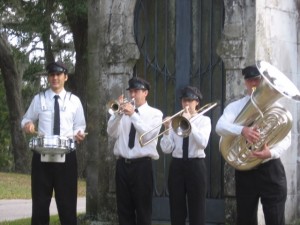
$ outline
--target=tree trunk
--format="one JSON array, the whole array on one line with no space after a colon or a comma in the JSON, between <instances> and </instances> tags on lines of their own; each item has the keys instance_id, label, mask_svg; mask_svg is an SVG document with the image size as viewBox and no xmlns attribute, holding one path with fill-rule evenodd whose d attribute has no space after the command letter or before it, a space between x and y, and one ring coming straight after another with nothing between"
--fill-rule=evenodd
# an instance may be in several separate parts
<instances>
[{"instance_id":1,"label":"tree trunk","mask_svg":"<svg viewBox=\"0 0 300 225\"><path fill-rule=\"evenodd\" d=\"M88 17L86 5L86 0L74 0L72 1L62 1L62 4L64 4L64 10L67 16L68 23L71 31L73 35L74 45L76 54L75 73L69 76L68 85L72 92L79 97L82 103L85 113L87 119L87 101L86 97L87 93L86 87L87 85L88 69L87 44L88 21ZM85 176L86 164L86 141L81 144L77 150L78 158L78 168L79 176ZM78 8L82 8L82 11L78 10Z\"/></svg>"},{"instance_id":2,"label":"tree trunk","mask_svg":"<svg viewBox=\"0 0 300 225\"><path fill-rule=\"evenodd\" d=\"M6 40L0 35L0 67L4 82L6 93L7 102L9 113L10 125L10 129L12 144L12 150L15 163L15 171L24 173L29 171L29 157L26 139L20 125L21 121L24 111L22 106L21 87L22 78L20 74L18 74L15 63L10 46Z\"/></svg>"}]
</instances>

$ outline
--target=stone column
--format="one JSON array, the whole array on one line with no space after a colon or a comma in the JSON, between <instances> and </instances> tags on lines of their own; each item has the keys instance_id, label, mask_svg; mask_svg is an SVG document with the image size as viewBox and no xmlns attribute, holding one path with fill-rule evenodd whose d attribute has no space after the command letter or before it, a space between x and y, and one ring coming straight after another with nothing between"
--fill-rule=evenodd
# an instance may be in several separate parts
<instances>
[{"instance_id":1,"label":"stone column","mask_svg":"<svg viewBox=\"0 0 300 225\"><path fill-rule=\"evenodd\" d=\"M244 96L245 92L244 82L241 73L241 69L248 65L255 64L255 57L255 2L250 0L224 0L225 14L224 29L222 41L218 49L218 53L223 60L226 72L226 105L230 102ZM236 216L235 185L234 170L230 165L225 164L224 169L224 187L225 209L225 219L227 224L235 224Z\"/></svg>"},{"instance_id":2,"label":"stone column","mask_svg":"<svg viewBox=\"0 0 300 225\"><path fill-rule=\"evenodd\" d=\"M137 59L139 58L139 51L135 43L133 35L133 27L135 0L88 0L89 14L89 56L88 95L88 113L87 120L88 126L87 167L87 202L86 213L88 217L98 221L114 221L116 216L114 193L114 173L115 159L113 155L113 150L114 140L109 139L106 131L107 123L109 117L106 106L109 100L115 99L125 91L128 79L132 76L133 68Z\"/></svg>"}]
</instances>

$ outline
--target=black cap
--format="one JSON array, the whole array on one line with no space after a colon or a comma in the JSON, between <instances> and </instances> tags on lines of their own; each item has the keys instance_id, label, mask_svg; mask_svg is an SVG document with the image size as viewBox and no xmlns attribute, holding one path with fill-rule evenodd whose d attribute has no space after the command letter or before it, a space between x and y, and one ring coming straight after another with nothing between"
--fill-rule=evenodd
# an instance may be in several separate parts
<instances>
[{"instance_id":1,"label":"black cap","mask_svg":"<svg viewBox=\"0 0 300 225\"><path fill-rule=\"evenodd\" d=\"M195 100L199 101L203 98L201 93L199 89L195 87L189 86L187 86L181 90L181 92L180 99L184 99Z\"/></svg>"},{"instance_id":2,"label":"black cap","mask_svg":"<svg viewBox=\"0 0 300 225\"><path fill-rule=\"evenodd\" d=\"M257 65L250 65L252 66L248 66L243 69L242 70L242 74L244 75L244 79L247 79L256 77L261 76L261 75L259 71L256 66Z\"/></svg>"},{"instance_id":3,"label":"black cap","mask_svg":"<svg viewBox=\"0 0 300 225\"><path fill-rule=\"evenodd\" d=\"M129 87L126 90L134 89L147 90L149 91L150 89L150 84L145 80L141 78L137 77L132 77L134 78L131 78L128 82Z\"/></svg>"},{"instance_id":4,"label":"black cap","mask_svg":"<svg viewBox=\"0 0 300 225\"><path fill-rule=\"evenodd\" d=\"M49 74L53 73L57 73L58 72L67 74L68 71L66 66L61 62L53 62L49 63L46 67L46 69Z\"/></svg>"}]
</instances>

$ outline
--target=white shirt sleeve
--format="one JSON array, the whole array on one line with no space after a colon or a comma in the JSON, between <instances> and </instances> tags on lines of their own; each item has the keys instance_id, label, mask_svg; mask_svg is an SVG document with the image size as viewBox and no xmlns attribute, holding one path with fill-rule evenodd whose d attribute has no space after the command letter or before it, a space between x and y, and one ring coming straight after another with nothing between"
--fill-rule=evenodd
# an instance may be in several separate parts
<instances>
[{"instance_id":1,"label":"white shirt sleeve","mask_svg":"<svg viewBox=\"0 0 300 225\"><path fill-rule=\"evenodd\" d=\"M231 103L225 108L222 115L219 119L216 125L216 132L219 136L234 135L240 135L242 131L243 127L244 126L234 123L234 122L237 117L249 99L248 95L246 97Z\"/></svg>"}]
</instances>

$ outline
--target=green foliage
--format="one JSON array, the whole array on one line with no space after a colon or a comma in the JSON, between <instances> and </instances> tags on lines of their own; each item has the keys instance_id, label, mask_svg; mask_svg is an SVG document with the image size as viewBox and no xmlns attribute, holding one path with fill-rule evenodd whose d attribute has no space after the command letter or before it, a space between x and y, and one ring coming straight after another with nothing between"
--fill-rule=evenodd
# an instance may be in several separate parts
<instances>
[{"instance_id":1,"label":"green foliage","mask_svg":"<svg viewBox=\"0 0 300 225\"><path fill-rule=\"evenodd\" d=\"M13 156L11 150L10 124L9 113L7 105L6 95L4 85L3 77L0 71L0 171L12 171L14 167L14 161ZM39 61L34 61L29 64L27 68L24 72L23 81L22 95L23 99L23 105L24 109L27 109L31 101L33 95L40 91L42 87L41 88L40 82L40 78L39 74L43 71L43 66ZM14 50L14 54L18 54Z\"/></svg>"},{"instance_id":2,"label":"green foliage","mask_svg":"<svg viewBox=\"0 0 300 225\"><path fill-rule=\"evenodd\" d=\"M300 219L297 220L292 223L292 225L300 225Z\"/></svg>"},{"instance_id":3,"label":"green foliage","mask_svg":"<svg viewBox=\"0 0 300 225\"><path fill-rule=\"evenodd\" d=\"M86 0L81 0L76 2L76 4L73 3L75 2L68 0L60 0L65 9L64 9L66 13L71 13L74 17L78 17L87 18L87 14L88 10L86 2Z\"/></svg>"},{"instance_id":4,"label":"green foliage","mask_svg":"<svg viewBox=\"0 0 300 225\"><path fill-rule=\"evenodd\" d=\"M45 71L43 67L44 67L43 63L38 60L39 59L34 58L33 61L32 59L30 64L29 64L24 72L23 77L23 81L27 81L33 83L34 83L39 79L37 79L39 75L41 75L46 72Z\"/></svg>"},{"instance_id":5,"label":"green foliage","mask_svg":"<svg viewBox=\"0 0 300 225\"><path fill-rule=\"evenodd\" d=\"M45 75L44 65L40 62L38 60L30 62L30 63L27 68L24 72L23 79L22 95L23 99L23 106L25 110L29 107L29 105L34 95L43 90L47 87L47 83L46 82L44 86L42 85L41 85L43 78L46 74Z\"/></svg>"},{"instance_id":6,"label":"green foliage","mask_svg":"<svg viewBox=\"0 0 300 225\"><path fill-rule=\"evenodd\" d=\"M0 76L0 170L3 171L9 171L12 169L13 165L13 158L10 149L10 145L11 141L10 136L10 130L9 117L6 99L5 91L3 82L3 78L4 77Z\"/></svg>"}]
</instances>

